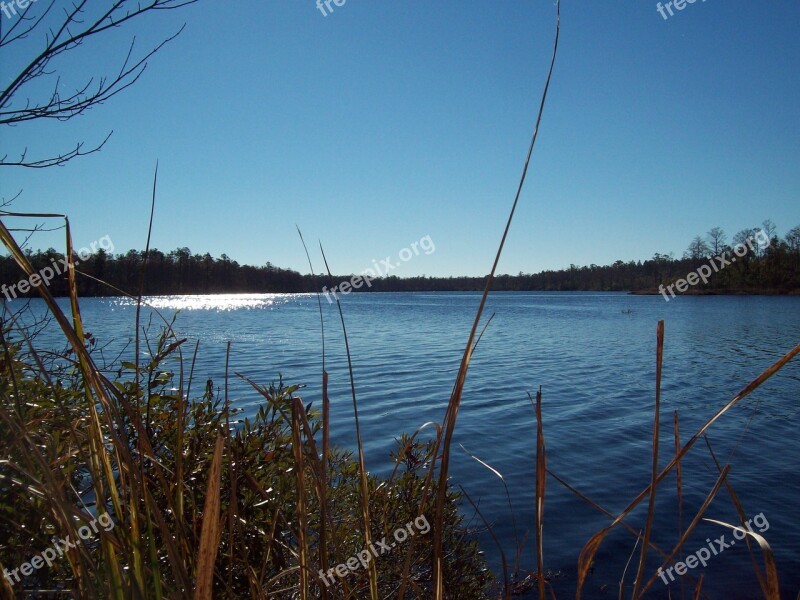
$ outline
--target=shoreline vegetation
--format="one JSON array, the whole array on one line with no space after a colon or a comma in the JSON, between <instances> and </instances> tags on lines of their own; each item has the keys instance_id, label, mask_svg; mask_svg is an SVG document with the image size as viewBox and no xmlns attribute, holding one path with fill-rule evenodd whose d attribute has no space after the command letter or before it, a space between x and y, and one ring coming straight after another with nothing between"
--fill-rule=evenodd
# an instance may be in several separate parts
<instances>
[{"instance_id":1,"label":"shoreline vegetation","mask_svg":"<svg viewBox=\"0 0 800 600\"><path fill-rule=\"evenodd\" d=\"M637 600L655 592L673 572L682 577L668 584L708 598L709 586L692 575L678 553L695 542L692 533L713 501L728 496L739 520L721 524L746 538L754 570L752 577L766 600L781 598L775 556L767 540L748 526L754 517L727 479L731 466L718 461L704 432L800 353L798 344L723 405L688 439L679 433L677 410L660 425L660 390L665 322L658 322L651 483L616 516L564 481L547 459L541 388L530 398L533 435L529 459L536 475L535 520L516 530L513 553L507 556L490 523L466 491L450 481L443 464L451 450L446 434L455 405L450 399L443 423L426 423L412 433L399 432L389 477L370 475L364 462L360 432L357 450L341 449L330 443L328 377L323 365L321 398L301 398L299 386L278 382L265 385L227 370L223 386L193 381L199 344L191 348L173 329L174 322L155 311L163 321L158 337L136 321L135 362L118 358L107 365L94 350L103 344L83 330L75 274L69 280L70 310L63 312L46 286L37 288L65 336L66 346L60 353L38 346L36 333L42 323L19 326L26 303L14 311L3 301L0 335L0 527L5 542L0 549L0 597L10 599L47 590L52 598L223 598L328 599L377 598L507 600L513 597L555 597L554 587L567 585L594 598L606 587L590 577L601 542L617 525L642 547L637 577L623 572L619 587ZM557 514L545 529L544 503L548 476L609 517L610 525L588 537L571 577L547 569L541 540L547 531L557 536ZM682 489L691 483L691 473L682 469L682 459L702 439L720 475L701 506L682 506ZM678 538L664 546L653 542L656 488L674 474L679 510ZM242 378L252 389L259 409L247 418L226 400L229 377ZM502 569L492 573L477 539L479 525L495 539ZM35 269L0 221L2 240L29 278ZM659 460L658 448L661 437L674 438L674 451ZM632 512L650 500L644 523L632 528ZM476 345L477 318L463 358L467 363ZM455 386L462 390L467 368L462 366ZM358 431L358 410L353 386L354 418ZM507 484L500 473L499 495Z\"/></svg>"},{"instance_id":2,"label":"shoreline vegetation","mask_svg":"<svg viewBox=\"0 0 800 600\"><path fill-rule=\"evenodd\" d=\"M77 261L66 215L5 213L16 218L64 219L65 251L25 252L1 219L0 241L9 253L0 263L0 410L0 594L1 598L239 600L330 599L509 600L514 596L555 597L552 572L545 568L544 535L558 536L559 515L545 514L546 483L550 477L609 519L600 531L587 530L584 548L575 548L574 596L600 597L607 588L590 581L595 562L607 559L599 547L614 528L634 547L618 580L620 598L645 599L662 574L676 572L675 595L707 597L708 587L681 550L696 543L692 534L714 499L727 496L736 512L735 523L714 522L743 533L753 565L753 579L766 600L781 598L776 562L767 540L751 530L753 498L738 498L728 477L732 465L719 462L706 432L720 418L800 354L800 344L759 367L761 374L713 411L689 438L680 432L677 410L661 425L661 383L665 322L656 323L652 450L639 456L650 468L649 484L631 500L615 496L613 504L626 507L614 515L557 475L547 458L542 388L531 394L529 468L535 474L534 517L522 525L509 557L477 503L451 480L449 469L453 439L470 361L491 318L482 318L489 292L534 289L607 291L657 288L685 277L728 248L719 236L713 254L699 237L682 260L659 255L643 263L618 263L512 277L495 275L530 163L556 58L560 28L560 4L557 0L553 53L521 179L488 278L376 278L370 291L437 291L437 284L483 290L441 422L422 424L414 433L399 432L392 474L378 480L365 465L355 385L344 315L336 298L348 360L356 449L332 447L322 303L320 296L321 391L316 399L299 396L300 386L258 382L229 371L227 353L222 389L195 380L199 342L193 348L172 329L176 318L162 318L160 335L153 335L141 313L142 295L237 292L305 292L350 278L317 278L269 265L252 267L179 249L166 255L148 247L147 251L110 256L102 249ZM714 289L800 289L800 228L795 239L767 235L773 243L715 274ZM106 362L94 335L84 330L79 298L111 292L138 296L130 355ZM62 33L80 24L84 2L66 13L66 22L17 81L31 81L55 54L144 11L179 7L193 1L155 0L115 20L122 1L81 34L56 44ZM144 60L85 100L85 91L43 107L32 103L15 118L63 117L111 97ZM699 504L681 491L695 485L682 460L704 441L718 478ZM466 515L472 513L494 539L502 567L497 575L490 573ZM660 514L674 509L661 498L665 486L675 485L678 525L669 538L653 535L658 494ZM259 409L246 418L227 400L228 381L236 376L251 386ZM10 304L6 292L40 295L48 310L46 318L24 326L30 303ZM42 347L37 334L50 321L64 334L64 350ZM100 149L86 150L26 163L24 152L19 166L48 167ZM57 261L68 268L43 284L42 270ZM493 491L513 509L503 475L495 471L500 481ZM62 308L55 296L68 296L69 308Z\"/></svg>"},{"instance_id":3,"label":"shoreline vegetation","mask_svg":"<svg viewBox=\"0 0 800 600\"><path fill-rule=\"evenodd\" d=\"M610 265L571 266L567 269L543 271L535 274L494 275L492 291L537 291L568 292L572 291L625 292L640 295L663 294L664 288L698 271L707 270L710 274L706 281L691 285L679 295L800 295L800 225L789 231L782 240L773 233L765 247L755 246L738 260L712 272L709 266L715 259L709 257L732 256L732 248L724 243L724 233L718 230L713 246L697 236L681 259L658 253L644 261L617 261ZM147 274L142 291L145 296L232 293L299 293L322 292L352 278L354 274L317 277L278 267L268 262L262 266L241 265L224 254L218 259L208 254L194 254L186 247L165 253L153 248L147 252ZM131 250L123 254L111 254L100 248L88 256L72 256L76 263L78 294L83 297L125 295L136 295L140 290L140 271L146 252ZM486 277L464 276L437 277L429 276L400 277L394 276L374 277L362 272L364 283L354 293L388 292L481 292L486 287ZM11 256L1 256L0 261L0 296L7 300L37 295L36 287L27 283L25 275ZM45 251L25 252L36 274L65 262L64 255L51 248ZM58 269L47 285L55 297L69 296L67 274ZM735 234L739 244L764 230L747 229Z\"/></svg>"}]
</instances>

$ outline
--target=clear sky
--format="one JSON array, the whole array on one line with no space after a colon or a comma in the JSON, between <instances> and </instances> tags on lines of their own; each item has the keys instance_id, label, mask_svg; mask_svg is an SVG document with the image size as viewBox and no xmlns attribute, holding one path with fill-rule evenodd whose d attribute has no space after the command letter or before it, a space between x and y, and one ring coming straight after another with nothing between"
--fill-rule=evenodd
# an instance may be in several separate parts
<instances>
[{"instance_id":1,"label":"clear sky","mask_svg":"<svg viewBox=\"0 0 800 600\"><path fill-rule=\"evenodd\" d=\"M183 246L246 263L309 270L294 226L299 224L308 242L322 241L334 273L359 272L429 235L437 250L412 258L393 275L484 275L490 267L517 185L551 56L556 8L551 0L347 0L325 17L311 0L203 0L185 9L152 13L108 35L91 39L57 64L63 90L118 68L134 35L139 53L186 22L186 30L153 58L138 83L107 103L69 122L34 122L0 130L0 153L14 159L25 146L33 159L112 136L102 152L47 170L0 167L0 195L7 199L22 190L14 210L69 213L77 247L109 234L117 251L145 247L154 164L159 161L159 183L152 245L164 251ZM800 4L795 0L698 0L664 20L651 0L563 0L561 46L527 183L498 271L511 274L652 257L655 252L681 254L694 236L718 225L732 235L771 217L781 235L800 221ZM23 56L22 47L0 56L0 77L5 88ZM42 235L32 247L63 246L63 240Z\"/></svg>"}]
</instances>

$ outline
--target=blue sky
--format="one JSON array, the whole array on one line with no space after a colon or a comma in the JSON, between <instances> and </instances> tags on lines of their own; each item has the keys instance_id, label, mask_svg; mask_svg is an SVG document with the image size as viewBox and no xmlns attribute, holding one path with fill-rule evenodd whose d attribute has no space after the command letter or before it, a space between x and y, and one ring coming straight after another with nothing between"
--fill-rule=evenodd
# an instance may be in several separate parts
<instances>
[{"instance_id":1,"label":"blue sky","mask_svg":"<svg viewBox=\"0 0 800 600\"><path fill-rule=\"evenodd\" d=\"M15 211L68 213L77 247L109 234L117 251L145 247L154 164L159 161L159 184L152 245L166 252L180 246L250 264L274 264L307 272L306 258L294 227L299 224L308 242L322 241L334 273L360 272L427 235L436 243L433 254L420 254L393 272L397 275L484 275L490 267L517 185L549 63L554 31L555 7L553 1L349 0L324 17L311 0L200 2L183 10L153 13L86 44L57 64L63 90L117 69L134 34L139 53L186 23L185 32L156 55L137 84L107 103L69 122L34 122L1 131L0 153L13 158L26 146L31 157L44 157L84 141L90 146L115 131L103 151L51 170L0 168L0 195L7 199L22 189ZM563 0L561 46L527 183L498 271L512 273L650 258L655 252L681 254L693 237L719 225L732 235L771 217L781 235L800 223L800 5L795 1L698 0L664 21L654 2ZM0 78L5 86L26 54L21 46L0 56ZM63 246L61 237L41 235L32 247Z\"/></svg>"}]
</instances>

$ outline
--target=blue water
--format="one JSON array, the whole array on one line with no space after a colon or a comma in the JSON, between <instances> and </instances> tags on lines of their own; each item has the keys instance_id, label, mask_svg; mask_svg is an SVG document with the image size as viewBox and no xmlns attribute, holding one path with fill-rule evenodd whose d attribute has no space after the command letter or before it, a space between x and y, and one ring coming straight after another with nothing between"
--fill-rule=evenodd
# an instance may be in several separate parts
<instances>
[{"instance_id":1,"label":"blue water","mask_svg":"<svg viewBox=\"0 0 800 600\"><path fill-rule=\"evenodd\" d=\"M497 293L490 297L484 320L495 315L472 360L457 425L451 469L453 484L463 486L491 522L512 564L515 540L533 526L536 421L529 397L541 386L548 467L612 514L619 512L649 484L655 395L656 323L665 320L664 372L662 380L660 466L674 454L673 411L678 411L683 443L721 406L800 341L800 297L678 297L666 303L661 296L584 293ZM477 293L376 293L344 296L342 301L352 356L368 469L384 475L393 467L388 455L401 431L410 433L428 421L441 421L480 297ZM183 352L190 359L195 341L200 340L194 388L202 392L207 378L224 387L226 342L231 341L227 391L235 404L252 413L260 400L235 373L239 372L262 384L277 380L306 384L300 395L319 406L322 360L318 298L307 295L231 295L149 299L169 319L179 310L175 329L190 340ZM800 589L800 489L799 462L800 359L792 362L713 425L707 434L719 461L733 465L728 479L749 515L763 514L764 534L775 552L783 597L794 598ZM550 477L545 501L544 566L560 575L553 582L558 597L574 595L578 553L589 538L610 521ZM332 440L354 449L356 445L343 337L336 307L322 300L332 407ZM743 541L689 571L695 579L704 574L703 589L715 598L759 597L758 584ZM102 342L113 340L103 352L110 359L123 348L125 360L132 360L133 304L124 298L83 299L82 310L86 328ZM584 589L584 598L617 597L620 579L636 538L619 527L603 541ZM700 439L683 463L683 526L687 527L719 475L705 442ZM673 473L658 487L653 541L668 553L677 539L678 520L675 478ZM734 538L722 527L702 521L685 546L686 554L708 546L706 539ZM705 516L731 522L737 518L724 485ZM499 568L498 551L467 505L467 521L476 529L493 568ZM460 450L460 444L502 473L512 495L513 515L500 480ZM679 582L666 585L658 578L647 597L681 597ZM521 568L535 569L532 532L522 555ZM625 521L636 530L643 528L647 500ZM638 548L624 581L630 586L638 563ZM651 550L647 578L660 565ZM158 332L158 317L153 317L151 336Z\"/></svg>"}]
</instances>

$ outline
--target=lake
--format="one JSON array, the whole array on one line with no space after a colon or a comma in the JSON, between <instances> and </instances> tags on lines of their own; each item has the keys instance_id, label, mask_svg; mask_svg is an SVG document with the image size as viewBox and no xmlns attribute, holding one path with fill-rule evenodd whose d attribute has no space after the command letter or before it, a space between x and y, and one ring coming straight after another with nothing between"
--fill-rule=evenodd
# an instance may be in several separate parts
<instances>
[{"instance_id":1,"label":"lake","mask_svg":"<svg viewBox=\"0 0 800 600\"><path fill-rule=\"evenodd\" d=\"M491 295L484 317L495 316L477 348L467 380L454 441L451 470L453 484L463 486L490 521L513 562L516 523L520 539L533 525L536 420L529 397L542 387L544 428L550 469L606 509L616 514L649 484L655 390L656 324L665 320L661 426L660 466L665 465L673 452L673 411L679 411L681 438L684 443L721 406L800 341L800 297L713 296L679 297L665 303L663 296L636 296L619 293L499 293ZM441 421L480 297L478 293L354 293L342 298L354 369L368 470L384 475L393 467L388 455L401 431L410 433L427 421ZM185 357L201 342L193 389L201 393L208 378L224 386L226 342L231 341L228 387L232 401L250 415L260 400L234 372L240 372L262 384L277 380L279 372L286 383L301 383L304 401L320 405L322 350L317 296L312 295L221 295L156 297L147 300L169 319L178 311L175 329L191 341L183 347ZM763 514L764 534L775 552L783 596L793 599L800 588L800 442L796 433L800 420L800 363L796 359L712 426L708 438L720 462L732 464L729 480L749 515ZM553 582L559 598L574 595L577 556L587 539L610 521L553 479L548 477L544 527L544 566L560 575ZM326 359L330 380L332 441L354 449L356 445L343 337L336 306L323 299ZM81 301L85 327L97 337L108 360L124 349L123 359L132 360L133 302L122 298L88 298ZM758 597L758 585L743 541L689 571L712 597ZM602 543L585 589L585 598L614 597L636 538L619 527ZM719 475L705 443L700 439L683 463L683 525L688 525ZM653 541L668 552L678 537L676 478L671 474L658 488ZM686 555L709 545L706 540L733 536L720 526L703 521L684 547ZM492 568L499 568L498 553L478 518L465 506L468 523L477 529ZM705 516L731 522L737 518L724 488ZM459 444L502 473L512 496L513 516L501 481L460 449ZM680 597L679 582L666 585L657 579L648 597ZM523 569L535 570L532 534L521 559ZM643 526L647 500L626 521L637 530ZM638 549L625 578L629 585L636 572ZM155 316L149 328L154 339L160 326ZM651 551L649 574L658 566ZM143 325L153 312L144 310Z\"/></svg>"}]
</instances>

